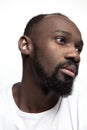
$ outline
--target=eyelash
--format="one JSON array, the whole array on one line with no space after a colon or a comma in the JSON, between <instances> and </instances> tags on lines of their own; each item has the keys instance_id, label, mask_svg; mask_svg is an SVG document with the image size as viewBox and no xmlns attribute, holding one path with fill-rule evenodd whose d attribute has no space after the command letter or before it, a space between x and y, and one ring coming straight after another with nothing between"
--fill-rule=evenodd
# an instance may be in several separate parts
<instances>
[{"instance_id":1,"label":"eyelash","mask_svg":"<svg viewBox=\"0 0 87 130\"><path fill-rule=\"evenodd\" d=\"M66 42L66 38L61 36L57 37L55 39L59 44L64 45ZM58 41L59 40L61 41Z\"/></svg>"},{"instance_id":2,"label":"eyelash","mask_svg":"<svg viewBox=\"0 0 87 130\"><path fill-rule=\"evenodd\" d=\"M80 54L82 50L82 47L76 47L76 51Z\"/></svg>"},{"instance_id":3,"label":"eyelash","mask_svg":"<svg viewBox=\"0 0 87 130\"><path fill-rule=\"evenodd\" d=\"M55 38L55 39L59 44L64 45L65 45L67 41L65 37L63 36L58 36L56 37ZM80 54L82 50L82 47L78 46L76 46L76 51ZM58 41L59 40L61 41Z\"/></svg>"}]
</instances>

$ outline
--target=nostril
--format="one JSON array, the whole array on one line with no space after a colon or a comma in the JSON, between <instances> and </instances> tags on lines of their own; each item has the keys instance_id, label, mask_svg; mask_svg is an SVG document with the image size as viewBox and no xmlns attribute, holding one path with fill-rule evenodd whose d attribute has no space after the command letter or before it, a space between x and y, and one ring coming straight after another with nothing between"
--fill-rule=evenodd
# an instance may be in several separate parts
<instances>
[{"instance_id":1,"label":"nostril","mask_svg":"<svg viewBox=\"0 0 87 130\"><path fill-rule=\"evenodd\" d=\"M74 62L75 63L80 63L80 56L70 56L66 58Z\"/></svg>"},{"instance_id":2,"label":"nostril","mask_svg":"<svg viewBox=\"0 0 87 130\"><path fill-rule=\"evenodd\" d=\"M69 52L67 53L65 57L65 58L70 60L76 63L79 63L80 61L80 54L75 51L71 52L72 53Z\"/></svg>"}]
</instances>

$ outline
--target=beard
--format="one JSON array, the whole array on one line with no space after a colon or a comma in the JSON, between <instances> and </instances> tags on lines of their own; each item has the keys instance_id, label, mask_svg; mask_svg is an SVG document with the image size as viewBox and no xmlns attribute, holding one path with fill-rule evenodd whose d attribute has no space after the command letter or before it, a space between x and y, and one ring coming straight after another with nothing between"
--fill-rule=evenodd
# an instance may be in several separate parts
<instances>
[{"instance_id":1,"label":"beard","mask_svg":"<svg viewBox=\"0 0 87 130\"><path fill-rule=\"evenodd\" d=\"M74 63L71 61L62 62L56 65L56 67L55 67L53 72L52 72L51 76L48 75L44 68L41 64L39 60L38 59L39 55L38 57L37 53L38 55L37 51L38 53L37 49L35 49L33 57L33 66L36 73L41 82L40 83L41 86L45 93L50 93L48 92L52 91L59 96L66 97L70 95L71 95L73 89L73 85L74 79L71 77L65 74L63 74L63 78L62 80L59 74L60 69L65 65L69 65L67 66L74 64L76 66L76 70L77 70L75 75L77 76L78 72L78 66Z\"/></svg>"}]
</instances>

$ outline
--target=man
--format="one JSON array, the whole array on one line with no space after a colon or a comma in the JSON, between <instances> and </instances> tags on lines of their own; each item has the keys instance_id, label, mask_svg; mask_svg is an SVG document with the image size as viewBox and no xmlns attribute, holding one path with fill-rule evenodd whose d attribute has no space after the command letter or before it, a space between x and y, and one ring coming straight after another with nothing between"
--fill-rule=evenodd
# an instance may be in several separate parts
<instances>
[{"instance_id":1,"label":"man","mask_svg":"<svg viewBox=\"0 0 87 130\"><path fill-rule=\"evenodd\" d=\"M22 55L23 63L23 72L22 81L19 83L17 83L7 90L1 93L0 100L0 124L1 130L79 130L79 120L78 115L79 117L78 106L78 97L73 94L71 97L73 82L77 75L80 61L80 54L83 47L83 43L82 39L81 34L78 28L70 19L63 15L58 13L52 14L43 14L36 16L29 21L25 29L24 34L19 40L18 45Z\"/></svg>"}]
</instances>

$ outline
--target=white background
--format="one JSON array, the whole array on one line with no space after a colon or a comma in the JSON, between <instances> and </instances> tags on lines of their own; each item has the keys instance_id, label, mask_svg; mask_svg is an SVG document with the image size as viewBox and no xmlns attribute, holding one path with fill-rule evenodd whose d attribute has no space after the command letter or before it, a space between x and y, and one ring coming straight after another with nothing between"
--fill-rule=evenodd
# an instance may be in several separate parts
<instances>
[{"instance_id":1,"label":"white background","mask_svg":"<svg viewBox=\"0 0 87 130\"><path fill-rule=\"evenodd\" d=\"M87 90L87 46L87 4L86 0L0 0L0 89L4 87L7 87L7 85L13 84L13 83L21 80L22 69L21 58L20 52L19 52L17 43L20 37L23 33L25 26L29 19L35 15L42 13L60 12L66 15L77 24L82 33L84 44L85 44L84 47L83 51L81 55L82 58L80 66L80 70L79 75L77 79L75 84L77 88L81 89L82 92L84 89Z\"/></svg>"},{"instance_id":2,"label":"white background","mask_svg":"<svg viewBox=\"0 0 87 130\"><path fill-rule=\"evenodd\" d=\"M20 52L19 52L17 43L20 37L23 33L25 26L29 19L35 15L42 13L47 13L60 12L66 15L72 20L76 23L80 30L81 30L84 43L84 47L83 51L81 55L82 60L81 61L79 74L74 85L75 89L79 91L81 99L81 108L79 109L83 109L83 106L85 106L85 111L87 108L87 100L86 102L87 96L86 97L87 89L87 1L85 0L0 0L0 89L7 87L16 82L20 81L22 76L22 64ZM81 112L82 117L85 117L84 120L85 121L86 119L86 115L84 109L82 114Z\"/></svg>"},{"instance_id":3,"label":"white background","mask_svg":"<svg viewBox=\"0 0 87 130\"><path fill-rule=\"evenodd\" d=\"M0 89L9 85L13 83L21 80L22 69L21 58L20 52L19 52L17 43L20 37L23 33L25 26L29 19L35 15L42 13L60 12L66 15L77 24L82 33L84 44L85 44L84 47L83 51L81 55L82 58L80 66L80 70L79 75L77 79L75 84L77 88L81 89L82 92L84 89L87 90L87 46L87 4L86 0L0 0Z\"/></svg>"}]
</instances>

